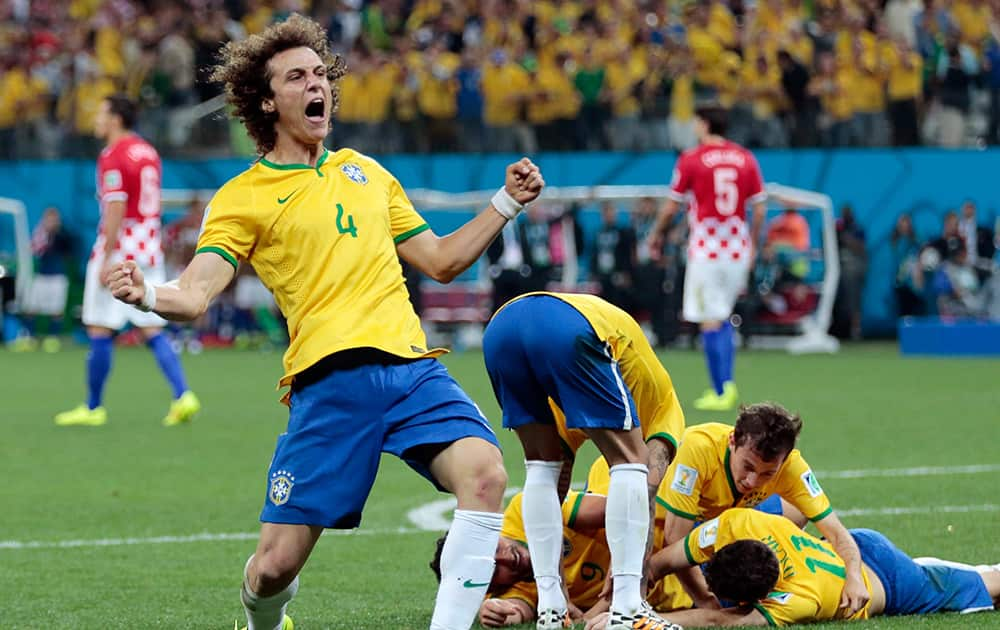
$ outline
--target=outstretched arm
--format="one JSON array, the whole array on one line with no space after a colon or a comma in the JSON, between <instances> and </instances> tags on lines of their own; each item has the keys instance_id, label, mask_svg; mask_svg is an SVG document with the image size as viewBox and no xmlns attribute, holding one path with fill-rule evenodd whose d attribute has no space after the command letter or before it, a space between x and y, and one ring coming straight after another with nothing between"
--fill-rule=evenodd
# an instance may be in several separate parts
<instances>
[{"instance_id":1,"label":"outstretched arm","mask_svg":"<svg viewBox=\"0 0 1000 630\"><path fill-rule=\"evenodd\" d=\"M668 198L660 211L654 224L647 237L647 244L651 257L658 259L664 243L664 234L681 206L680 202L672 198Z\"/></svg>"},{"instance_id":2,"label":"outstretched arm","mask_svg":"<svg viewBox=\"0 0 1000 630\"><path fill-rule=\"evenodd\" d=\"M845 617L849 618L864 607L870 599L871 595L864 582L862 571L862 560L858 546L849 532L843 525L835 513L831 512L827 517L815 522L816 527L830 543L838 555L844 562L847 573L839 607L845 610Z\"/></svg>"},{"instance_id":3,"label":"outstretched arm","mask_svg":"<svg viewBox=\"0 0 1000 630\"><path fill-rule=\"evenodd\" d=\"M694 528L694 521L668 512L664 524L664 547L650 558L650 570L653 580L661 580L664 576L674 573L697 606L702 609L719 609L719 601L709 589L706 581L700 570L689 562L685 548L686 537Z\"/></svg>"},{"instance_id":4,"label":"outstretched arm","mask_svg":"<svg viewBox=\"0 0 1000 630\"><path fill-rule=\"evenodd\" d=\"M179 278L167 284L153 287L146 284L142 272L134 262L128 261L114 265L108 275L109 288L114 296L121 301L145 310L152 310L166 319L190 322L204 314L210 303L229 283L235 275L235 268L222 257L214 253L205 252L196 255Z\"/></svg>"},{"instance_id":5,"label":"outstretched arm","mask_svg":"<svg viewBox=\"0 0 1000 630\"><path fill-rule=\"evenodd\" d=\"M439 282L448 283L479 259L509 220L513 219L524 206L537 198L545 184L539 168L526 158L507 166L504 186L485 210L451 234L441 237L428 230L409 238L398 245L397 250L400 256L429 277Z\"/></svg>"}]
</instances>

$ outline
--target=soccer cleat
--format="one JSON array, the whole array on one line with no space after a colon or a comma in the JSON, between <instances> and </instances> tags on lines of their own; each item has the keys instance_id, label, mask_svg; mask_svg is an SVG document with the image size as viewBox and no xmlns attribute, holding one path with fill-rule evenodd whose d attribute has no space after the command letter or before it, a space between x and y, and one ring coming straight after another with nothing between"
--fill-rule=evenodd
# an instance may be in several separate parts
<instances>
[{"instance_id":1,"label":"soccer cleat","mask_svg":"<svg viewBox=\"0 0 1000 630\"><path fill-rule=\"evenodd\" d=\"M201 408L200 402L193 392L187 391L177 399L172 402L167 415L163 420L163 426L174 426L185 423L190 421L193 417Z\"/></svg>"},{"instance_id":2,"label":"soccer cleat","mask_svg":"<svg viewBox=\"0 0 1000 630\"><path fill-rule=\"evenodd\" d=\"M279 630L294 630L294 625L292 619L287 615L283 616L282 624ZM238 622L234 622L234 630L248 630L246 625L241 629L239 629Z\"/></svg>"},{"instance_id":3,"label":"soccer cleat","mask_svg":"<svg viewBox=\"0 0 1000 630\"><path fill-rule=\"evenodd\" d=\"M633 615L627 615L617 612L611 612L605 630L683 630L683 626L670 622L660 616L644 601L642 607Z\"/></svg>"},{"instance_id":4,"label":"soccer cleat","mask_svg":"<svg viewBox=\"0 0 1000 630\"><path fill-rule=\"evenodd\" d=\"M105 407L98 407L94 409L90 409L86 404L82 404L75 408L55 415L55 423L59 426L97 426L104 425L107 421L107 413Z\"/></svg>"},{"instance_id":5,"label":"soccer cleat","mask_svg":"<svg viewBox=\"0 0 1000 630\"><path fill-rule=\"evenodd\" d=\"M694 401L694 407L699 410L708 411L728 411L736 408L739 402L739 396L738 391L734 383L726 381L722 395L718 395L712 390L708 390L699 398Z\"/></svg>"},{"instance_id":6,"label":"soccer cleat","mask_svg":"<svg viewBox=\"0 0 1000 630\"><path fill-rule=\"evenodd\" d=\"M572 621L567 611L559 611L551 609L539 611L536 626L536 630L560 630L573 627Z\"/></svg>"}]
</instances>

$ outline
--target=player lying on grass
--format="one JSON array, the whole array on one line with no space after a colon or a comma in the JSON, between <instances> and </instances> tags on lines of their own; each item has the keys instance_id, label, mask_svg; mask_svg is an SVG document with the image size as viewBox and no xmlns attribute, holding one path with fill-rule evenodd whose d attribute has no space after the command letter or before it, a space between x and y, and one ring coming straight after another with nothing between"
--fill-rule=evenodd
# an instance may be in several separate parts
<instances>
[{"instance_id":1,"label":"player lying on grass","mask_svg":"<svg viewBox=\"0 0 1000 630\"><path fill-rule=\"evenodd\" d=\"M563 504L562 557L561 561L569 612L574 621L588 619L607 610L607 602L599 597L610 567L611 560L604 527L606 496L570 491ZM512 498L505 511L500 541L496 553L496 566L487 599L480 605L479 620L485 627L499 627L529 623L536 619L538 598L524 527L522 492ZM650 588L647 600L656 610L667 611L691 607L691 601L673 576L668 576ZM445 538L441 537L431 567L437 575L441 549Z\"/></svg>"},{"instance_id":2,"label":"player lying on grass","mask_svg":"<svg viewBox=\"0 0 1000 630\"><path fill-rule=\"evenodd\" d=\"M974 566L928 558L911 559L880 532L868 529L850 529L863 559L863 581L871 599L859 610L849 614L840 604L846 576L846 564L829 543L810 535L782 517L736 507L694 529L687 537L658 552L651 561L654 578L704 563L705 578L715 595L740 604L726 609L695 609L671 613L671 620L689 626L778 626L841 619L862 619L882 615L907 615L949 611L968 612L993 610L1000 599L1000 565ZM600 615L587 624L587 630L602 628Z\"/></svg>"},{"instance_id":3,"label":"player lying on grass","mask_svg":"<svg viewBox=\"0 0 1000 630\"><path fill-rule=\"evenodd\" d=\"M785 515L800 526L811 520L845 562L847 571L840 605L848 617L863 608L869 596L862 579L860 556L855 542L832 509L830 502L813 473L795 445L802 424L800 418L773 402L741 407L735 427L717 422L688 427L656 499L668 510L664 527L664 547L683 539L698 522L714 518L731 508L762 506L765 510ZM699 608L718 608L720 604L708 588L700 572L692 568L677 574Z\"/></svg>"},{"instance_id":4,"label":"player lying on grass","mask_svg":"<svg viewBox=\"0 0 1000 630\"><path fill-rule=\"evenodd\" d=\"M448 282L474 263L504 227L545 185L539 169L525 158L507 167L504 184L484 211L447 236L438 238L415 210L397 179L373 159L347 148L331 153L322 145L338 102L336 82L345 72L342 60L331 53L324 27L297 14L242 41L227 43L212 76L224 86L230 103L256 143L261 159L221 188L209 203L195 256L177 282L151 288L132 262L111 269L111 289L118 299L175 321L196 319L233 279L239 260L249 262L275 298L288 323L290 338L280 386L290 386L288 429L280 435L268 475L260 539L245 568L241 597L250 630L291 628L285 609L297 591L299 574L324 528L356 528L375 479L382 451L394 453L439 488L456 494L458 505L442 560L443 575L430 625L432 630L469 630L493 572L493 558L480 550L497 546L506 476L498 442L487 420L436 358L444 351L429 348L405 286L400 258L437 281ZM348 619L337 619L342 628L354 626Z\"/></svg>"},{"instance_id":5,"label":"player lying on grass","mask_svg":"<svg viewBox=\"0 0 1000 630\"><path fill-rule=\"evenodd\" d=\"M484 358L496 398L503 411L503 427L515 429L524 449L527 471L524 489L524 522L538 590L538 630L561 628L567 623L567 606L560 583L561 531L559 480L569 481L574 451L589 437L610 463L606 526L614 585L608 630L625 630L649 621L651 630L661 627L655 616L642 612L641 579L655 494L685 423L669 374L664 369L636 321L622 310L596 296L554 293L533 293L517 297L500 308L488 324L483 339Z\"/></svg>"}]
</instances>

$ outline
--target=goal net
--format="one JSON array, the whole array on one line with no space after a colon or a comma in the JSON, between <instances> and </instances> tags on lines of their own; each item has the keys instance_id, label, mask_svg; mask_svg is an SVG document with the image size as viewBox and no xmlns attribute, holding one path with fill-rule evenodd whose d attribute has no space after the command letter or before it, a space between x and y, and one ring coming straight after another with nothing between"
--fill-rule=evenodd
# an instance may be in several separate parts
<instances>
[{"instance_id":1,"label":"goal net","mask_svg":"<svg viewBox=\"0 0 1000 630\"><path fill-rule=\"evenodd\" d=\"M839 265L832 203L829 197L820 193L772 183L767 185L770 220L792 207L808 221L811 243L796 264L799 268L798 285L789 290L760 278L756 269L748 290L749 311L745 308L733 319L750 346L786 350L793 353L835 352L840 348L837 340L828 334L839 277ZM600 205L612 201L622 213L630 214L641 199L650 198L659 206L669 189L662 185L635 186L547 187L537 204L545 206L549 217L561 217L561 272L545 286L551 290L597 293L599 289L590 270L588 246L578 253L571 221L577 221L583 229L585 242L589 244L600 223ZM427 280L422 283L423 318L433 326L464 326L465 346L476 345L469 337L469 330L480 330L491 313L490 277L485 257L448 286ZM408 194L414 205L438 233L447 233L461 225L488 204L495 190L486 190L452 193L428 189L409 189ZM173 189L163 191L164 211L168 217L195 199L208 200L214 191ZM572 206L578 210L570 215L564 211Z\"/></svg>"},{"instance_id":2,"label":"goal net","mask_svg":"<svg viewBox=\"0 0 1000 630\"><path fill-rule=\"evenodd\" d=\"M832 202L828 195L773 183L767 185L769 221L790 209L796 210L809 224L810 244L795 263L798 274L793 274L792 283L777 283L761 277L759 264L755 270L748 289L748 304L733 320L742 326L741 332L752 347L784 349L792 353L836 352L839 348L837 340L828 334L839 278L839 265ZM588 240L598 230L600 205L612 201L621 212L630 213L641 199L652 198L659 207L669 188L661 185L633 186L547 187L539 203L551 207L549 216L565 216L564 210L572 206L578 207L572 219L581 223ZM456 226L489 203L494 190L453 193L424 189L412 189L408 193L415 206L434 225L441 221ZM577 252L572 229L561 229L564 264L559 278L550 283L549 288L569 291L598 292L589 268L589 251ZM476 295L479 305L488 299L489 279L481 260L478 268L459 279L464 283L454 288L435 286L424 287L424 295ZM439 313L432 311L430 320L448 319L450 310L445 307ZM454 304L474 301L467 297L450 299Z\"/></svg>"}]
</instances>

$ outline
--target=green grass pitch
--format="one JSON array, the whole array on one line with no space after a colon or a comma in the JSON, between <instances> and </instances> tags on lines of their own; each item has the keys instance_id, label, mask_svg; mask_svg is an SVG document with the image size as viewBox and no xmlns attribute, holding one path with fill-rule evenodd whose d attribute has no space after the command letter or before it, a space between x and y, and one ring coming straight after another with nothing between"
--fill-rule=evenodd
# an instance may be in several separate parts
<instances>
[{"instance_id":1,"label":"green grass pitch","mask_svg":"<svg viewBox=\"0 0 1000 630\"><path fill-rule=\"evenodd\" d=\"M244 561L253 550L270 454L287 417L273 386L280 372L280 355L217 350L183 358L190 381L205 407L192 425L165 430L160 424L169 396L151 355L143 349L119 349L106 395L110 424L99 428L56 428L50 418L82 400L84 350L72 349L56 354L13 354L0 351L0 458L2 474L0 537L0 628L232 628L234 619L243 619L237 591ZM803 452L815 470L824 472L985 465L976 472L939 471L932 475L819 475L846 525L879 528L911 555L933 555L970 562L1000 562L1000 501L996 497L1000 472L1000 362L981 360L903 359L890 344L848 347L838 356L792 357L781 353L747 352L738 356L738 380L745 401L775 399L804 415ZM400 462L386 456L359 532L322 538L303 573L300 592L290 610L299 629L426 629L436 586L427 565L437 533L416 530L406 512L444 497ZM444 362L498 427L499 415L478 353L448 355ZM707 383L700 353L673 351L661 355L684 404L698 396ZM864 622L852 628L1000 628L1000 612L968 617L945 615ZM521 451L512 434L501 432L512 487L524 481ZM733 418L688 410L688 424ZM590 449L577 465L576 480L583 480ZM885 508L907 508L907 514L889 514Z\"/></svg>"}]
</instances>

